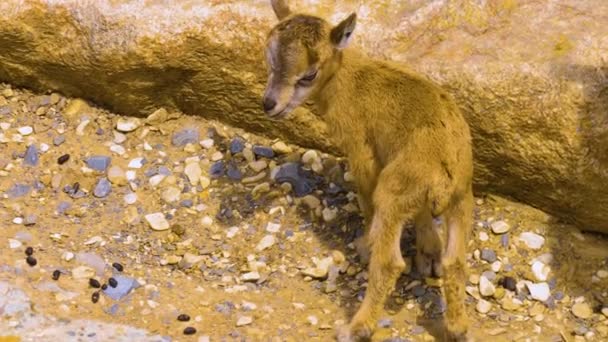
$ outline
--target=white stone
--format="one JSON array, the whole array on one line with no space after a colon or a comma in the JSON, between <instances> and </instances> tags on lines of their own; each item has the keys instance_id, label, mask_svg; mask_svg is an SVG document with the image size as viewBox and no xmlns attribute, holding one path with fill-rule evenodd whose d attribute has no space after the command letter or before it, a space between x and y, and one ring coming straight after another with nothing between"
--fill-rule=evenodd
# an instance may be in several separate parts
<instances>
[{"instance_id":1,"label":"white stone","mask_svg":"<svg viewBox=\"0 0 608 342\"><path fill-rule=\"evenodd\" d=\"M236 325L237 327L249 325L253 322L253 318L249 316L242 316L240 317L239 317L236 323Z\"/></svg>"},{"instance_id":2,"label":"white stone","mask_svg":"<svg viewBox=\"0 0 608 342\"><path fill-rule=\"evenodd\" d=\"M549 285L545 282L539 283L534 283L527 281L525 283L530 293L532 298L539 301L544 302L551 296Z\"/></svg>"},{"instance_id":3,"label":"white stone","mask_svg":"<svg viewBox=\"0 0 608 342\"><path fill-rule=\"evenodd\" d=\"M49 145L45 143L41 143L40 146L40 151L44 153L45 152L47 152L50 148L50 146Z\"/></svg>"},{"instance_id":4,"label":"white stone","mask_svg":"<svg viewBox=\"0 0 608 342\"><path fill-rule=\"evenodd\" d=\"M75 255L74 253L67 251L62 254L62 259L66 261L70 261L74 259Z\"/></svg>"},{"instance_id":5,"label":"white stone","mask_svg":"<svg viewBox=\"0 0 608 342\"><path fill-rule=\"evenodd\" d=\"M493 272L497 273L501 270L502 266L502 262L498 261L496 261L491 264L491 268Z\"/></svg>"},{"instance_id":6,"label":"white stone","mask_svg":"<svg viewBox=\"0 0 608 342\"><path fill-rule=\"evenodd\" d=\"M186 165L184 172L188 178L189 182L194 186L198 184L200 180L202 175L202 171L198 162L194 162Z\"/></svg>"},{"instance_id":7,"label":"white stone","mask_svg":"<svg viewBox=\"0 0 608 342\"><path fill-rule=\"evenodd\" d=\"M212 226L213 222L213 218L209 216L204 216L201 220L201 224L203 227L208 228Z\"/></svg>"},{"instance_id":8,"label":"white stone","mask_svg":"<svg viewBox=\"0 0 608 342\"><path fill-rule=\"evenodd\" d=\"M23 220L24 222L23 218L19 217L15 217L12 222L15 224L19 224L17 225L23 224Z\"/></svg>"},{"instance_id":9,"label":"white stone","mask_svg":"<svg viewBox=\"0 0 608 342\"><path fill-rule=\"evenodd\" d=\"M260 275L257 271L253 271L241 275L241 280L244 281L254 282L260 279Z\"/></svg>"},{"instance_id":10,"label":"white stone","mask_svg":"<svg viewBox=\"0 0 608 342\"><path fill-rule=\"evenodd\" d=\"M137 175L136 171L130 170L128 172L127 170L125 174L128 181L133 181L137 178L136 174Z\"/></svg>"},{"instance_id":11,"label":"white stone","mask_svg":"<svg viewBox=\"0 0 608 342\"><path fill-rule=\"evenodd\" d=\"M124 155L126 152L126 150L123 146L115 144L112 144L110 147L110 151L119 155Z\"/></svg>"},{"instance_id":12,"label":"white stone","mask_svg":"<svg viewBox=\"0 0 608 342\"><path fill-rule=\"evenodd\" d=\"M477 302L476 309L479 313L485 314L488 313L491 309L492 308L492 304L490 302L483 299L481 299Z\"/></svg>"},{"instance_id":13,"label":"white stone","mask_svg":"<svg viewBox=\"0 0 608 342\"><path fill-rule=\"evenodd\" d=\"M307 150L302 156L301 160L303 164L309 165L316 161L320 158L316 150Z\"/></svg>"},{"instance_id":14,"label":"white stone","mask_svg":"<svg viewBox=\"0 0 608 342\"><path fill-rule=\"evenodd\" d=\"M152 187L155 187L159 185L166 177L166 175L158 174L151 177L150 176L149 182Z\"/></svg>"},{"instance_id":15,"label":"white stone","mask_svg":"<svg viewBox=\"0 0 608 342\"><path fill-rule=\"evenodd\" d=\"M25 136L29 135L33 133L33 128L30 126L22 126L24 127L20 127L17 129L19 133L20 134L24 136Z\"/></svg>"},{"instance_id":16,"label":"white stone","mask_svg":"<svg viewBox=\"0 0 608 342\"><path fill-rule=\"evenodd\" d=\"M318 324L318 318L316 317L317 316L311 315L307 317L307 320L310 325L315 326Z\"/></svg>"},{"instance_id":17,"label":"white stone","mask_svg":"<svg viewBox=\"0 0 608 342\"><path fill-rule=\"evenodd\" d=\"M537 234L530 232L525 232L520 234L519 239L519 240L523 242L530 248L536 250L540 249L544 245L545 239L541 236Z\"/></svg>"},{"instance_id":18,"label":"white stone","mask_svg":"<svg viewBox=\"0 0 608 342\"><path fill-rule=\"evenodd\" d=\"M327 207L323 209L322 214L323 218L325 222L332 222L337 217L338 209L336 208L332 209Z\"/></svg>"},{"instance_id":19,"label":"white stone","mask_svg":"<svg viewBox=\"0 0 608 342\"><path fill-rule=\"evenodd\" d=\"M493 233L496 234L503 234L509 231L510 230L510 226L504 221L500 220L502 221L496 221L490 224Z\"/></svg>"},{"instance_id":20,"label":"white stone","mask_svg":"<svg viewBox=\"0 0 608 342\"><path fill-rule=\"evenodd\" d=\"M479 240L483 242L488 241L489 237L487 233L482 231L480 232L479 233Z\"/></svg>"},{"instance_id":21,"label":"white stone","mask_svg":"<svg viewBox=\"0 0 608 342\"><path fill-rule=\"evenodd\" d=\"M281 224L276 223L272 222L268 222L266 227L266 231L270 232L271 233L276 233L280 231L281 225Z\"/></svg>"},{"instance_id":22,"label":"white stone","mask_svg":"<svg viewBox=\"0 0 608 342\"><path fill-rule=\"evenodd\" d=\"M608 271L604 270L601 270L597 271L597 276L601 279L603 279L608 278Z\"/></svg>"},{"instance_id":23,"label":"white stone","mask_svg":"<svg viewBox=\"0 0 608 342\"><path fill-rule=\"evenodd\" d=\"M214 161L218 161L224 158L223 154L221 152L217 151L218 152L213 153L211 157L211 160Z\"/></svg>"},{"instance_id":24,"label":"white stone","mask_svg":"<svg viewBox=\"0 0 608 342\"><path fill-rule=\"evenodd\" d=\"M152 229L155 230L159 231L166 230L170 228L170 226L163 213L157 212L158 213L153 213L145 215L144 217Z\"/></svg>"},{"instance_id":25,"label":"white stone","mask_svg":"<svg viewBox=\"0 0 608 342\"><path fill-rule=\"evenodd\" d=\"M226 233L226 237L229 239L233 238L239 231L239 227L233 226L228 229Z\"/></svg>"},{"instance_id":26,"label":"white stone","mask_svg":"<svg viewBox=\"0 0 608 342\"><path fill-rule=\"evenodd\" d=\"M180 200L181 195L181 191L178 188L171 186L169 187L168 187L162 192L161 197L164 201L168 203L172 203Z\"/></svg>"},{"instance_id":27,"label":"white stone","mask_svg":"<svg viewBox=\"0 0 608 342\"><path fill-rule=\"evenodd\" d=\"M214 140L209 138L210 139L205 139L201 141L200 140L200 144L203 148L208 149L212 148L214 145Z\"/></svg>"},{"instance_id":28,"label":"white stone","mask_svg":"<svg viewBox=\"0 0 608 342\"><path fill-rule=\"evenodd\" d=\"M121 144L125 142L127 140L127 136L124 134L117 131L113 131L114 138L113 142L117 144Z\"/></svg>"},{"instance_id":29,"label":"white stone","mask_svg":"<svg viewBox=\"0 0 608 342\"><path fill-rule=\"evenodd\" d=\"M125 195L123 199L124 199L125 204L130 205L134 204L137 200L137 194L135 193L129 193Z\"/></svg>"},{"instance_id":30,"label":"white stone","mask_svg":"<svg viewBox=\"0 0 608 342\"><path fill-rule=\"evenodd\" d=\"M14 249L20 248L22 246L22 242L18 240L12 239L8 239L9 243L9 248Z\"/></svg>"},{"instance_id":31,"label":"white stone","mask_svg":"<svg viewBox=\"0 0 608 342\"><path fill-rule=\"evenodd\" d=\"M483 275L480 277L479 286L479 290L481 295L487 297L492 296L495 292L495 285L484 276Z\"/></svg>"},{"instance_id":32,"label":"white stone","mask_svg":"<svg viewBox=\"0 0 608 342\"><path fill-rule=\"evenodd\" d=\"M258 251L262 251L271 247L276 243L276 238L272 235L265 235L260 241L256 247L257 252Z\"/></svg>"},{"instance_id":33,"label":"white stone","mask_svg":"<svg viewBox=\"0 0 608 342\"><path fill-rule=\"evenodd\" d=\"M143 167L143 162L144 158L142 157L138 157L140 158L135 158L130 161L128 165L128 169L129 168L139 169Z\"/></svg>"},{"instance_id":34,"label":"white stone","mask_svg":"<svg viewBox=\"0 0 608 342\"><path fill-rule=\"evenodd\" d=\"M539 261L535 261L532 265L532 271L535 277L538 281L546 281L551 270L550 267Z\"/></svg>"},{"instance_id":35,"label":"white stone","mask_svg":"<svg viewBox=\"0 0 608 342\"><path fill-rule=\"evenodd\" d=\"M127 132L131 132L135 130L139 127L141 126L141 120L137 118L119 118L116 125L116 129L121 132L125 133Z\"/></svg>"}]
</instances>

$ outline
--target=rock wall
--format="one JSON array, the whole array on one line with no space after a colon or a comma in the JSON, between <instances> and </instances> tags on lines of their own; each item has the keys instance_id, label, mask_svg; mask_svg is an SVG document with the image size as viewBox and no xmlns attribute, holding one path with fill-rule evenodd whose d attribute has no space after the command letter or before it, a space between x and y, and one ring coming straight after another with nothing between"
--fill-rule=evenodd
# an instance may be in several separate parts
<instances>
[{"instance_id":1,"label":"rock wall","mask_svg":"<svg viewBox=\"0 0 608 342\"><path fill-rule=\"evenodd\" d=\"M399 1L395 0L345 1L340 2L303 0L292 5L336 22L353 10L357 10L359 18L355 45L375 57L402 61L442 84L454 94L465 113L473 131L475 148L475 183L478 190L505 194L549 212L564 220L578 223L582 229L608 233L608 38L608 3L604 0L541 0L535 1L497 0L474 2L465 0ZM335 152L325 135L325 125L311 112L302 108L292 120L276 122L266 119L259 107L265 79L261 46L267 31L276 21L267 1L222 0L156 1L116 0L81 1L59 0L5 0L0 3L0 80L39 90L58 90L67 95L85 98L119 113L142 116L161 106L222 121L226 123L307 146Z\"/></svg>"}]
</instances>

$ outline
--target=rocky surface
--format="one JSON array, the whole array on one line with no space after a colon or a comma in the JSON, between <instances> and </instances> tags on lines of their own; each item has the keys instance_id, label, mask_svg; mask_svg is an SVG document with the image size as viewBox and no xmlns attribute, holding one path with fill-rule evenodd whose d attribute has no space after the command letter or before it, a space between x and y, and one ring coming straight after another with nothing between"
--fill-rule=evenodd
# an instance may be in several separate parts
<instances>
[{"instance_id":1,"label":"rocky surface","mask_svg":"<svg viewBox=\"0 0 608 342\"><path fill-rule=\"evenodd\" d=\"M577 223L581 229L608 232L608 141L608 94L606 68L608 5L604 0L516 1L410 1L374 0L362 5L357 1L300 1L293 4L316 14L325 15L334 23L354 9L359 13L356 45L374 56L404 62L442 84L454 94L472 126L475 145L475 179L477 188L508 195L549 212L564 220ZM70 95L87 98L123 114L146 116L162 106L218 120L246 129L326 151L334 151L325 134L325 126L308 110L301 110L289 121L273 122L263 117L260 101L265 79L261 43L275 18L267 2L190 0L176 6L173 2L112 1L78 2L63 0L7 0L0 3L0 79L41 90L54 89ZM0 104L0 113L12 110Z\"/></svg>"},{"instance_id":2,"label":"rocky surface","mask_svg":"<svg viewBox=\"0 0 608 342\"><path fill-rule=\"evenodd\" d=\"M335 326L347 321L365 293L367 274L351 243L361 232L361 219L347 163L341 158L258 136L211 121L185 116L169 110L161 121L156 114L132 126L122 126L129 119L53 93L35 94L0 84L0 99L10 104L11 112L0 117L0 332L0 341L80 340L197 341L235 340L331 340ZM503 341L599 341L608 339L608 240L556 222L554 218L535 209L490 195L476 198L475 221L468 249L467 309L470 315L474 337ZM441 281L421 278L414 268L401 277L378 324L377 341L432 341L444 303L440 296ZM408 261L416 253L410 226L403 236L402 251ZM24 161L33 145L38 161L34 166ZM99 193L100 183L111 191Z\"/></svg>"}]
</instances>

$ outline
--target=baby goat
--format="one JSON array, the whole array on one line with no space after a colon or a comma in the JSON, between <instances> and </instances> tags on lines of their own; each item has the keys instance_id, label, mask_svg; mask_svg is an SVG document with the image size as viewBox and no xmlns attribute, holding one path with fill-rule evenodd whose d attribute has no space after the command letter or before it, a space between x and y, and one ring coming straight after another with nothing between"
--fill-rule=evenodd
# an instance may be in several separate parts
<instances>
[{"instance_id":1,"label":"baby goat","mask_svg":"<svg viewBox=\"0 0 608 342\"><path fill-rule=\"evenodd\" d=\"M472 151L469 127L450 95L434 83L393 63L371 59L347 48L356 25L356 13L352 14L335 26L316 16L291 12L284 0L270 0L274 11L280 21L269 33L266 44L268 81L263 100L263 107L268 116L275 118L283 117L309 99L313 101L328 127L331 137L347 157L361 197L361 208L366 221L366 233L357 243L363 256L369 252L369 281L363 303L348 325L338 328L337 337L338 341L351 341L371 337L387 297L406 265L401 253L400 240L404 224L413 222L416 229L416 268L424 276L444 277L443 289L447 304L444 341L462 341L467 339L467 319L465 307L466 244L472 223L473 198L472 191Z\"/></svg>"}]
</instances>

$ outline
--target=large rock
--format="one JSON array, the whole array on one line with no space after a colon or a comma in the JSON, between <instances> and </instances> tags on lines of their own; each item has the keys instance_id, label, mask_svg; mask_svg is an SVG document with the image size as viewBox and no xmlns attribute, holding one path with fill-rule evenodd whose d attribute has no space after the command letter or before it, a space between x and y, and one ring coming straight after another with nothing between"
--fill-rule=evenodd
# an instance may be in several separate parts
<instances>
[{"instance_id":1,"label":"large rock","mask_svg":"<svg viewBox=\"0 0 608 342\"><path fill-rule=\"evenodd\" d=\"M582 229L608 232L608 134L608 82L606 78L608 54L608 4L605 0L471 1L418 1L372 0L357 8L359 15L356 44L373 56L403 61L442 84L454 94L470 122L474 136L476 163L476 189L506 194L580 225ZM299 110L293 120L276 122L265 118L259 107L265 79L262 44L268 28L276 22L267 1L224 0L194 0L181 2L110 0L80 2L65 0L2 0L0 4L0 80L40 90L53 89L71 96L82 97L121 113L142 116L161 106L221 121L253 131L283 138L307 146L334 151L325 134L325 125L308 110ZM336 6L333 1L305 0L292 3L337 22L361 1L342 1Z\"/></svg>"}]
</instances>

